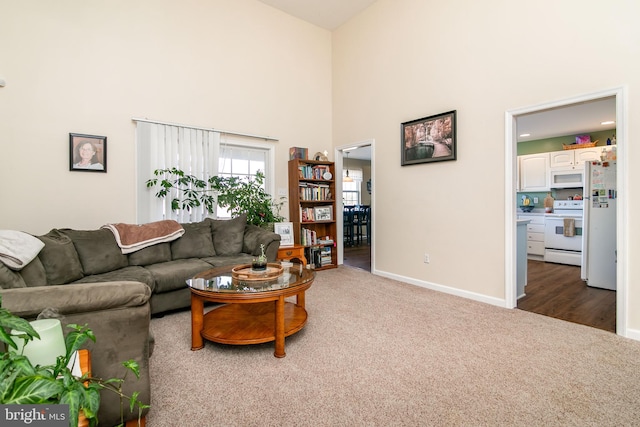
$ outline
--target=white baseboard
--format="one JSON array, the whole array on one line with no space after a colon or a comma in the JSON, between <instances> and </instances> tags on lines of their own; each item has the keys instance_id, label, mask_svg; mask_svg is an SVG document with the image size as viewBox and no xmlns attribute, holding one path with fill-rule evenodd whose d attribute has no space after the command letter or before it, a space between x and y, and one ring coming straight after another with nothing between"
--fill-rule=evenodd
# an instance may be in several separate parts
<instances>
[{"instance_id":1,"label":"white baseboard","mask_svg":"<svg viewBox=\"0 0 640 427\"><path fill-rule=\"evenodd\" d=\"M504 299L489 297L485 295L453 288L425 281L418 280L416 279L379 270L372 270L372 274L377 275L417 286L457 296L500 307L506 307L506 303ZM638 341L640 341L640 330L627 328L628 329L622 333L627 338Z\"/></svg>"},{"instance_id":2,"label":"white baseboard","mask_svg":"<svg viewBox=\"0 0 640 427\"><path fill-rule=\"evenodd\" d=\"M631 329L627 328L625 336L630 339L637 340L635 341L640 341L640 330L635 329Z\"/></svg>"},{"instance_id":3,"label":"white baseboard","mask_svg":"<svg viewBox=\"0 0 640 427\"><path fill-rule=\"evenodd\" d=\"M449 287L400 275L378 270L372 270L372 274L378 275L384 277L432 290L457 296L500 307L506 307L506 301L503 299L491 297L481 294Z\"/></svg>"}]
</instances>

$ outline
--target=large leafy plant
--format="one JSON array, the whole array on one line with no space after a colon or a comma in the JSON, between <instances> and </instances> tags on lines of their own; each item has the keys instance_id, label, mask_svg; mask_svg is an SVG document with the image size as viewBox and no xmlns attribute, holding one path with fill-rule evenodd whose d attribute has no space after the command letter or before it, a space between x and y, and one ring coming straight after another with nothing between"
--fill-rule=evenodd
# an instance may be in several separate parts
<instances>
[{"instance_id":1,"label":"large leafy plant","mask_svg":"<svg viewBox=\"0 0 640 427\"><path fill-rule=\"evenodd\" d=\"M137 407L140 421L142 410L149 407L138 400L138 392L129 397L122 392L122 386L126 378L110 379L95 378L86 373L80 377L73 376L69 363L74 354L88 340L96 341L95 334L86 326L68 325L72 330L65 336L66 354L58 357L55 365L49 366L32 365L27 357L14 351L0 352L0 404L68 404L70 411L70 426L77 427L80 410L92 426L98 425L97 414L100 404L100 390L109 390L119 395L121 399L121 421L123 421L124 407L124 399L128 400L131 412ZM13 314L2 306L0 297L0 340L9 348L18 349L10 334L11 329L22 332L17 336L25 341L25 347L31 340L41 338L28 321ZM127 370L139 378L139 364L132 359L123 363Z\"/></svg>"},{"instance_id":2,"label":"large leafy plant","mask_svg":"<svg viewBox=\"0 0 640 427\"><path fill-rule=\"evenodd\" d=\"M246 213L248 223L260 226L266 223L280 222L284 219L279 213L284 202L282 198L277 203L264 188L265 174L261 171L257 171L255 179L249 180L237 177L228 177L214 176L205 181L188 174L177 168L158 169L153 172L156 177L148 180L145 185L149 188L159 186L155 196L159 198L172 197L171 202L172 210L189 210L195 207L203 206L209 212L213 214L216 204L227 209L233 217Z\"/></svg>"}]
</instances>

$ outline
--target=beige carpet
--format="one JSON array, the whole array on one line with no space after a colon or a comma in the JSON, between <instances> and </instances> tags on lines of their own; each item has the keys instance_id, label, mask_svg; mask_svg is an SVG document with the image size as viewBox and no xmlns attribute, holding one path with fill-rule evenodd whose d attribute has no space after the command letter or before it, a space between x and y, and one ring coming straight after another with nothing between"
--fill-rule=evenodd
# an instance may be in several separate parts
<instances>
[{"instance_id":1,"label":"beige carpet","mask_svg":"<svg viewBox=\"0 0 640 427\"><path fill-rule=\"evenodd\" d=\"M151 320L156 343L151 362L152 409L148 417L148 427L175 426L438 426L445 425L484 426L506 425L547 426L617 426L640 425L640 343L603 331L518 310L507 310L374 276L365 271L343 266L338 269L320 272L307 295L308 324L301 332L286 339L286 358L273 358L273 343L250 346L228 346L206 342L204 350L190 351L190 313L186 311Z\"/></svg>"}]
</instances>

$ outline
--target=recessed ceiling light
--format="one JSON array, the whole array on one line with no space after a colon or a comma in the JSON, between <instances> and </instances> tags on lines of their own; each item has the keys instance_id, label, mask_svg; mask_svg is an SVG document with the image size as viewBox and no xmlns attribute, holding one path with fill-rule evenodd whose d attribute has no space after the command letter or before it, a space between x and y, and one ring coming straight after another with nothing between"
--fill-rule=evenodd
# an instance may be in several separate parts
<instances>
[{"instance_id":1,"label":"recessed ceiling light","mask_svg":"<svg viewBox=\"0 0 640 427\"><path fill-rule=\"evenodd\" d=\"M520 137L527 137L531 135L532 134L526 133L522 134L521 133Z\"/></svg>"},{"instance_id":2,"label":"recessed ceiling light","mask_svg":"<svg viewBox=\"0 0 640 427\"><path fill-rule=\"evenodd\" d=\"M605 121L601 122L601 125L608 125L613 124L616 122L612 120L609 121Z\"/></svg>"}]
</instances>

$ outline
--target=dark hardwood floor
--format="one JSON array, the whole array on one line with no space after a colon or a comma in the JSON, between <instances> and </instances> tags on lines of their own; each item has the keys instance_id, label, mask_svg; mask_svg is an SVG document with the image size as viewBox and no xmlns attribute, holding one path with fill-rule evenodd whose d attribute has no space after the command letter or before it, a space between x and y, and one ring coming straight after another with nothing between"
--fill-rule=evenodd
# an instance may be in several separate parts
<instances>
[{"instance_id":1,"label":"dark hardwood floor","mask_svg":"<svg viewBox=\"0 0 640 427\"><path fill-rule=\"evenodd\" d=\"M519 299L517 305L519 309L597 328L616 333L616 292L587 286L580 278L580 267L528 260L528 281L525 291L526 296Z\"/></svg>"},{"instance_id":2,"label":"dark hardwood floor","mask_svg":"<svg viewBox=\"0 0 640 427\"><path fill-rule=\"evenodd\" d=\"M370 245L362 243L364 244L352 246L344 246L343 261L344 265L359 268L371 272L371 249Z\"/></svg>"}]
</instances>

